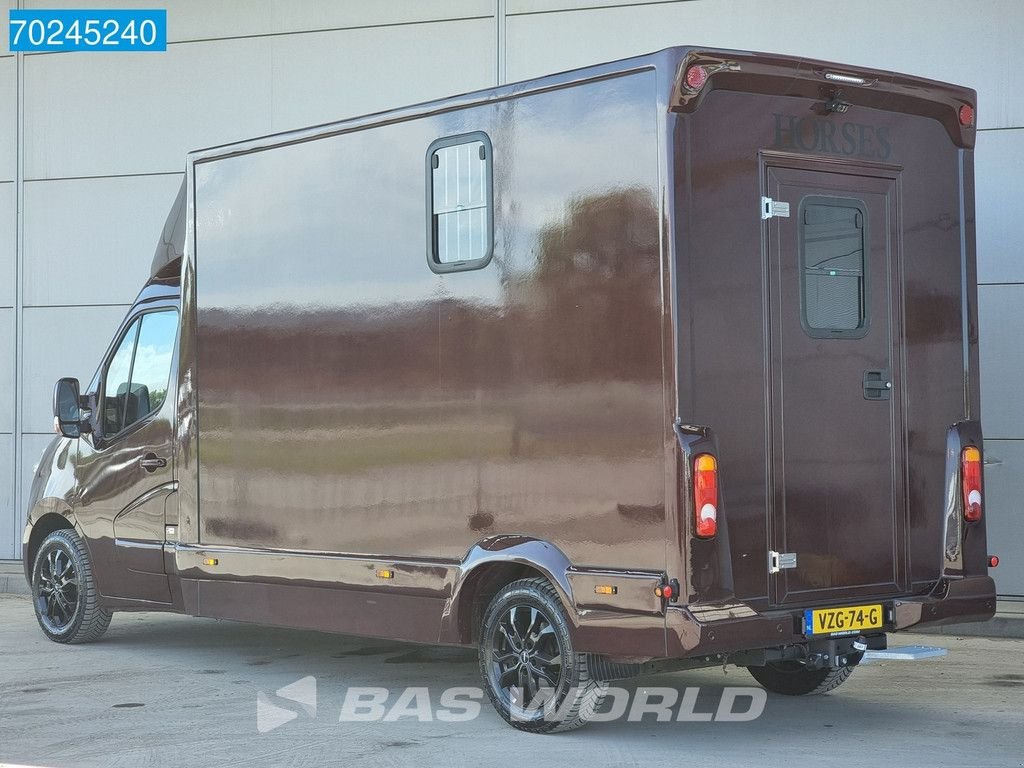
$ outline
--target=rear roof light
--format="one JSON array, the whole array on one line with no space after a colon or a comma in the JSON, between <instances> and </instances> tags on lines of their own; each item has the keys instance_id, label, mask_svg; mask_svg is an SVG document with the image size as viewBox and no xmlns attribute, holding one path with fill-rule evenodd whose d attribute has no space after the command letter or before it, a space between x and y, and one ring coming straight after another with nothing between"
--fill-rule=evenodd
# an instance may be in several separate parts
<instances>
[{"instance_id":1,"label":"rear roof light","mask_svg":"<svg viewBox=\"0 0 1024 768\"><path fill-rule=\"evenodd\" d=\"M717 531L718 484L716 459L711 454L699 454L694 460L693 484L695 520L695 533L698 538L710 538L715 536Z\"/></svg>"},{"instance_id":2,"label":"rear roof light","mask_svg":"<svg viewBox=\"0 0 1024 768\"><path fill-rule=\"evenodd\" d=\"M964 104L959 109L958 113L960 124L964 126L973 126L974 122L974 110L972 106L968 104Z\"/></svg>"},{"instance_id":3,"label":"rear roof light","mask_svg":"<svg viewBox=\"0 0 1024 768\"><path fill-rule=\"evenodd\" d=\"M963 449L962 456L961 478L963 503L963 517L968 522L976 522L981 520L983 512L982 497L982 471L981 452L977 447L969 446Z\"/></svg>"},{"instance_id":4,"label":"rear roof light","mask_svg":"<svg viewBox=\"0 0 1024 768\"><path fill-rule=\"evenodd\" d=\"M706 83L708 76L707 70L704 66L698 65L693 65L687 69L685 76L685 82L688 88L695 91L700 90Z\"/></svg>"},{"instance_id":5,"label":"rear roof light","mask_svg":"<svg viewBox=\"0 0 1024 768\"><path fill-rule=\"evenodd\" d=\"M866 78L833 72L825 72L824 75L825 79L835 82L856 85L866 85L870 82Z\"/></svg>"}]
</instances>

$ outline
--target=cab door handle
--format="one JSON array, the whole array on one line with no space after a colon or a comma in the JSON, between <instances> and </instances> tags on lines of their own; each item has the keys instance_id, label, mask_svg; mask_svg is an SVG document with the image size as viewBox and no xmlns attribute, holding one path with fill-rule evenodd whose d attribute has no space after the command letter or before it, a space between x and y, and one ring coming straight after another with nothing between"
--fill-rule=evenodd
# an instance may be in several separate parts
<instances>
[{"instance_id":1,"label":"cab door handle","mask_svg":"<svg viewBox=\"0 0 1024 768\"><path fill-rule=\"evenodd\" d=\"M160 468L166 467L167 463L166 459L159 457L152 453L148 453L139 460L139 464L147 471L152 472Z\"/></svg>"}]
</instances>

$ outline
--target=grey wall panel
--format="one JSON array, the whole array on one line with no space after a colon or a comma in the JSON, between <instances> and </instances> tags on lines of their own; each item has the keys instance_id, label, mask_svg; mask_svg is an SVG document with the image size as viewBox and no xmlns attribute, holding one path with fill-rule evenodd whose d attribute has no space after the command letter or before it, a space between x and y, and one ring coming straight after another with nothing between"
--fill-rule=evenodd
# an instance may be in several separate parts
<instances>
[{"instance_id":1,"label":"grey wall panel","mask_svg":"<svg viewBox=\"0 0 1024 768\"><path fill-rule=\"evenodd\" d=\"M17 7L17 0L0 0L0 57L11 55L8 45L9 35L9 27L8 22L10 9Z\"/></svg>"},{"instance_id":2,"label":"grey wall panel","mask_svg":"<svg viewBox=\"0 0 1024 768\"><path fill-rule=\"evenodd\" d=\"M552 0L506 0L506 15L515 15L533 13L543 13L552 11L581 10L615 6L644 5L663 3L696 2L696 0Z\"/></svg>"},{"instance_id":3,"label":"grey wall panel","mask_svg":"<svg viewBox=\"0 0 1024 768\"><path fill-rule=\"evenodd\" d=\"M494 0L446 0L442 2L424 2L420 0L389 0L385 2L339 2L335 0L245 0L244 4L209 0L166 0L155 6L168 9L168 38L169 42L285 33L330 29L415 23L448 19L477 17L494 15ZM28 8L83 8L82 0L28 0L23 4ZM96 7L115 7L117 3L108 3Z\"/></svg>"},{"instance_id":4,"label":"grey wall panel","mask_svg":"<svg viewBox=\"0 0 1024 768\"><path fill-rule=\"evenodd\" d=\"M183 171L185 151L270 130L270 96L267 84L271 67L271 41L265 38L171 45L166 53L134 54L129 68L121 54L69 55L35 55L25 57L25 174L28 179Z\"/></svg>"},{"instance_id":5,"label":"grey wall panel","mask_svg":"<svg viewBox=\"0 0 1024 768\"><path fill-rule=\"evenodd\" d=\"M75 305L131 302L149 275L150 261L181 181L182 174L27 182L25 186L24 241L24 303L29 306L50 305Z\"/></svg>"},{"instance_id":6,"label":"grey wall panel","mask_svg":"<svg viewBox=\"0 0 1024 768\"><path fill-rule=\"evenodd\" d=\"M20 558L21 527L19 523L19 517L14 507L15 472L14 467L14 435L0 433L0 559L9 559Z\"/></svg>"},{"instance_id":7,"label":"grey wall panel","mask_svg":"<svg viewBox=\"0 0 1024 768\"><path fill-rule=\"evenodd\" d=\"M274 95L272 125L274 131L326 122L461 93L494 85L494 67L495 27L493 19L456 21L442 24L417 25L286 36L275 39L274 51L275 63L270 87ZM365 87L368 62L372 62L373 88ZM381 50L396 51L396 58L381 56Z\"/></svg>"},{"instance_id":8,"label":"grey wall panel","mask_svg":"<svg viewBox=\"0 0 1024 768\"><path fill-rule=\"evenodd\" d=\"M0 307L13 307L15 303L16 225L16 205L15 184L11 182L2 182L0 186ZM0 364L6 364L6 360L0 359Z\"/></svg>"},{"instance_id":9,"label":"grey wall panel","mask_svg":"<svg viewBox=\"0 0 1024 768\"><path fill-rule=\"evenodd\" d=\"M0 58L0 104L4 105L0 112L0 181L12 181L16 175L16 129L17 111L14 107L17 102L16 58L12 57ZM6 51L7 45L6 34L0 41L0 46ZM6 22L6 10L0 5L0 9Z\"/></svg>"},{"instance_id":10,"label":"grey wall panel","mask_svg":"<svg viewBox=\"0 0 1024 768\"><path fill-rule=\"evenodd\" d=\"M15 362L15 310L12 308L0 309L0 433L14 432L14 410L12 406L14 402L16 369ZM5 470L0 464L0 474Z\"/></svg>"},{"instance_id":11,"label":"grey wall panel","mask_svg":"<svg viewBox=\"0 0 1024 768\"><path fill-rule=\"evenodd\" d=\"M8 22L10 9L16 8L18 4L18 0L0 0L0 56L12 55L9 50L8 44L9 36L9 27Z\"/></svg>"},{"instance_id":12,"label":"grey wall panel","mask_svg":"<svg viewBox=\"0 0 1024 768\"><path fill-rule=\"evenodd\" d=\"M1024 438L1024 409L1021 405L1020 381L1024 371L1024 284L1012 285L988 285L979 287L979 322L983 433L988 438Z\"/></svg>"},{"instance_id":13,"label":"grey wall panel","mask_svg":"<svg viewBox=\"0 0 1024 768\"><path fill-rule=\"evenodd\" d=\"M52 431L52 389L57 379L63 376L78 376L84 389L93 374L117 327L127 310L125 306L25 308L24 313L22 379L24 390L22 398L23 419L23 431L48 434Z\"/></svg>"},{"instance_id":14,"label":"grey wall panel","mask_svg":"<svg viewBox=\"0 0 1024 768\"><path fill-rule=\"evenodd\" d=\"M1024 282L1024 238L1022 238L1021 217L1024 210L1024 178L1022 172L1024 153L1024 128L1013 130L983 131L979 133L976 152L976 197L979 282Z\"/></svg>"},{"instance_id":15,"label":"grey wall panel","mask_svg":"<svg viewBox=\"0 0 1024 768\"><path fill-rule=\"evenodd\" d=\"M186 151L309 124L311 114L319 120L336 119L449 94L493 82L493 20L477 20L216 41L170 45L166 54L139 54L128 69L118 56L30 56L25 59L26 179L179 171ZM372 71L374 87L367 87L367 70Z\"/></svg>"},{"instance_id":16,"label":"grey wall panel","mask_svg":"<svg viewBox=\"0 0 1024 768\"><path fill-rule=\"evenodd\" d=\"M844 23L803 0L722 0L701 2L660 3L516 16L507 18L506 68L510 81L677 45L689 44L769 51L895 70L968 85L979 90L979 126L984 127L1024 126L1024 100L1019 96L1018 73L1024 69L1024 46L1019 45L1019 31L1024 25L1024 4L1016 0L989 0L983 4L984 12L966 12L963 4L952 0L904 0L898 3L868 3L837 13L849 23ZM1000 66L992 66L992 51L999 51Z\"/></svg>"},{"instance_id":17,"label":"grey wall panel","mask_svg":"<svg viewBox=\"0 0 1024 768\"><path fill-rule=\"evenodd\" d=\"M987 530L990 552L1001 557L1000 567L990 573L996 580L998 594L1024 596L1024 489L1024 440L1005 441L987 439L985 443L986 458L985 483Z\"/></svg>"}]
</instances>

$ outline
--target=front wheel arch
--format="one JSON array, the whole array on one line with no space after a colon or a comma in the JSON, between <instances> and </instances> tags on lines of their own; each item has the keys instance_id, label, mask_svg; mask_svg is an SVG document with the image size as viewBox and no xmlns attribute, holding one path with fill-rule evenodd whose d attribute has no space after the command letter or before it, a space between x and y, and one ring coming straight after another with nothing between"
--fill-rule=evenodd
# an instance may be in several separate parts
<instances>
[{"instance_id":1,"label":"front wheel arch","mask_svg":"<svg viewBox=\"0 0 1024 768\"><path fill-rule=\"evenodd\" d=\"M25 567L30 579L31 569L34 565L38 551L46 537L57 530L66 529L75 529L76 525L69 510L67 515L56 512L48 512L39 517L32 525L31 531L25 553Z\"/></svg>"}]
</instances>

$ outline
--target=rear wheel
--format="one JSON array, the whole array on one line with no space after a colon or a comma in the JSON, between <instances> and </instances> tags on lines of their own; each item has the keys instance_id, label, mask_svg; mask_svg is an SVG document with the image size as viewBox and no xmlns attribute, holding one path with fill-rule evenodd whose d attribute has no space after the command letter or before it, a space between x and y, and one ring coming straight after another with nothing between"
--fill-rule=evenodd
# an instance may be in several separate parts
<instances>
[{"instance_id":1,"label":"rear wheel","mask_svg":"<svg viewBox=\"0 0 1024 768\"><path fill-rule=\"evenodd\" d=\"M517 729L538 733L572 730L586 724L603 699L607 685L591 677L591 656L573 651L568 623L559 595L545 578L517 580L506 586L494 597L483 617L480 642L480 671L491 702L503 719Z\"/></svg>"},{"instance_id":2,"label":"rear wheel","mask_svg":"<svg viewBox=\"0 0 1024 768\"><path fill-rule=\"evenodd\" d=\"M786 695L815 695L827 693L837 688L851 676L860 658L859 657L847 666L810 669L800 662L792 661L776 662L763 666L751 666L747 668L756 681L770 691Z\"/></svg>"},{"instance_id":3,"label":"rear wheel","mask_svg":"<svg viewBox=\"0 0 1024 768\"><path fill-rule=\"evenodd\" d=\"M33 566L32 595L36 616L42 630L52 641L63 643L80 643L94 641L104 634L111 620L111 613L100 606L98 601L99 595L94 578L87 548L81 538L73 529L60 529L48 535L40 546Z\"/></svg>"}]
</instances>

